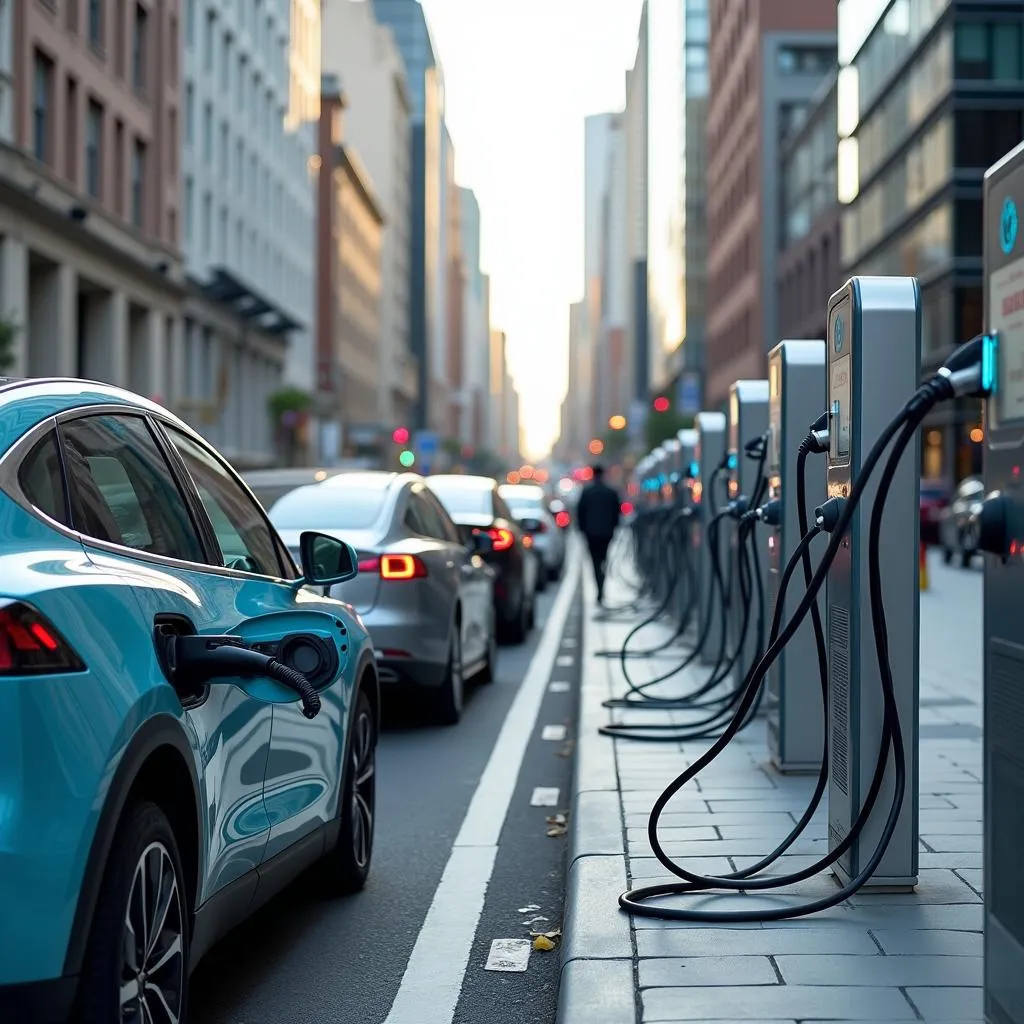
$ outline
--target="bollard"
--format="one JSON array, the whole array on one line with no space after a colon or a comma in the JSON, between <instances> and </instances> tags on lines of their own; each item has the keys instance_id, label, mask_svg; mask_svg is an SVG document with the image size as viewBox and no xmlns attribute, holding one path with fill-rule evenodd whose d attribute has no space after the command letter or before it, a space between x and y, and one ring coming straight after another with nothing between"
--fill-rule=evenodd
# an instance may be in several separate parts
<instances>
[{"instance_id":1,"label":"bollard","mask_svg":"<svg viewBox=\"0 0 1024 1024\"><path fill-rule=\"evenodd\" d=\"M919 546L919 589L926 592L929 588L927 560L927 545L922 541Z\"/></svg>"}]
</instances>

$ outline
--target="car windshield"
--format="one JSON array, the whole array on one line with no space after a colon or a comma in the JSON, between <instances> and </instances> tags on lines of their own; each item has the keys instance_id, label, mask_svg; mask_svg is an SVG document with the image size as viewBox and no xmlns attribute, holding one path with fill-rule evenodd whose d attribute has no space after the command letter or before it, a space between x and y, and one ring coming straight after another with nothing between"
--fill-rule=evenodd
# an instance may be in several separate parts
<instances>
[{"instance_id":1,"label":"car windshield","mask_svg":"<svg viewBox=\"0 0 1024 1024\"><path fill-rule=\"evenodd\" d=\"M452 516L463 514L480 515L493 515L492 493L490 489L446 482L439 483L428 479L429 486Z\"/></svg>"},{"instance_id":2,"label":"car windshield","mask_svg":"<svg viewBox=\"0 0 1024 1024\"><path fill-rule=\"evenodd\" d=\"M542 501L529 496L517 495L502 495L508 505L513 512L517 514L539 513L543 512L544 508Z\"/></svg>"},{"instance_id":3,"label":"car windshield","mask_svg":"<svg viewBox=\"0 0 1024 1024\"><path fill-rule=\"evenodd\" d=\"M361 530L372 526L381 515L388 492L389 481L382 481L381 486L352 488L337 486L325 487L319 484L301 487L281 497L270 510L269 515L275 527L282 530L313 529Z\"/></svg>"}]
</instances>

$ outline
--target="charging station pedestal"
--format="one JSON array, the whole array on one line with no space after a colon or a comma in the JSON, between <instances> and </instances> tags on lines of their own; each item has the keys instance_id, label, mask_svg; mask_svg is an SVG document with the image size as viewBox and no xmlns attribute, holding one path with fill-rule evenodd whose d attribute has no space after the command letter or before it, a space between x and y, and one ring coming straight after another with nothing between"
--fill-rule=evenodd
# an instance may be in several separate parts
<instances>
[{"instance_id":1,"label":"charging station pedestal","mask_svg":"<svg viewBox=\"0 0 1024 1024\"><path fill-rule=\"evenodd\" d=\"M830 446L826 486L829 497L847 497L870 449L919 386L921 371L921 302L917 280L905 277L854 277L830 298L828 306L828 397ZM849 832L860 811L873 774L881 742L884 708L870 608L868 543L870 518L885 460L884 456L865 491L826 579L826 632L829 668L830 771L829 778L829 847L833 850ZM888 493L879 541L890 660L906 761L906 786L897 827L868 886L911 890L918 882L919 608L919 551L920 435L904 451ZM895 794L892 753L876 804L860 836L832 868L842 884L857 876L877 845Z\"/></svg>"},{"instance_id":2,"label":"charging station pedestal","mask_svg":"<svg viewBox=\"0 0 1024 1024\"><path fill-rule=\"evenodd\" d=\"M697 474L696 453L698 442L697 430L691 429L683 429L677 432L678 452L678 479L676 483L676 508L679 513L693 508L693 483ZM677 587L676 598L675 619L680 620L693 595L692 579L696 573L687 572L685 564L682 568L683 576ZM696 552L693 547L694 522L692 518L684 519L679 518L676 529L683 531L683 540L691 563L696 569Z\"/></svg>"},{"instance_id":3,"label":"charging station pedestal","mask_svg":"<svg viewBox=\"0 0 1024 1024\"><path fill-rule=\"evenodd\" d=\"M720 596L713 580L712 555L706 543L709 525L715 514L715 505L721 501L719 494L712 494L712 477L725 456L726 418L722 413L705 411L697 414L694 421L697 434L696 458L698 478L695 484L700 493L697 522L692 534L693 543L691 551L698 558L698 621L701 634L708 633L700 655L700 662L708 666L717 663L724 623L720 607ZM724 521L718 523L718 560L724 574L727 563L727 532Z\"/></svg>"},{"instance_id":4,"label":"charging station pedestal","mask_svg":"<svg viewBox=\"0 0 1024 1024\"><path fill-rule=\"evenodd\" d=\"M767 380L738 380L731 385L729 399L728 447L732 456L728 487L729 500L745 495L753 508L760 477L758 459L747 456L744 446L763 437L768 428L769 385ZM766 560L762 544L748 545L749 598L744 602L740 585L739 523L729 520L728 527L731 575L730 636L732 646L743 643L735 665L735 679L743 680L755 662L760 642L765 638L758 635L761 607L758 587L764 587L764 610L767 614ZM765 617L764 630L768 629L768 621ZM744 633L744 619L748 624Z\"/></svg>"},{"instance_id":5,"label":"charging station pedestal","mask_svg":"<svg viewBox=\"0 0 1024 1024\"><path fill-rule=\"evenodd\" d=\"M986 330L997 335L995 393L986 401L984 478L986 497L974 524L979 547L985 553L983 639L984 677L984 983L986 1019L996 1024L1024 1024L1024 892L1021 887L1021 853L1024 831L1024 631L1020 623L1024 597L1024 492L1024 262L1024 235L1018 229L1019 210L1024 209L1024 143L987 171L984 180L984 274Z\"/></svg>"},{"instance_id":6,"label":"charging station pedestal","mask_svg":"<svg viewBox=\"0 0 1024 1024\"><path fill-rule=\"evenodd\" d=\"M768 629L774 615L780 578L801 540L797 503L797 467L799 447L814 422L826 408L826 351L824 341L788 340L780 342L769 354L769 438L767 464L769 498L780 501L780 521L767 536L767 563ZM774 766L782 772L816 772L820 770L824 733L820 670L812 621L809 614L769 669L766 684L766 705L769 749ZM825 497L825 457L812 453L805 458L807 522L813 525L813 510ZM805 592L802 569L798 569L788 592L782 622L789 622ZM819 535L810 546L811 568L818 566L826 539Z\"/></svg>"}]
</instances>

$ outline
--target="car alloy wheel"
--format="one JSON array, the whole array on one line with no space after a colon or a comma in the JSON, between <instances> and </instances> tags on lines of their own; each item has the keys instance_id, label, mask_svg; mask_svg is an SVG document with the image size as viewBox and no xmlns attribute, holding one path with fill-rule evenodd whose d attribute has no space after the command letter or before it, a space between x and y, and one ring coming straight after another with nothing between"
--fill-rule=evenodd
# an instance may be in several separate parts
<instances>
[{"instance_id":1,"label":"car alloy wheel","mask_svg":"<svg viewBox=\"0 0 1024 1024\"><path fill-rule=\"evenodd\" d=\"M354 724L350 755L352 776L351 809L353 857L355 864L362 870L368 869L371 857L374 832L375 798L375 731L368 705L359 706Z\"/></svg>"},{"instance_id":2,"label":"car alloy wheel","mask_svg":"<svg viewBox=\"0 0 1024 1024\"><path fill-rule=\"evenodd\" d=\"M124 921L123 957L120 984L120 1020L134 1024L179 1024L183 1010L185 967L184 961L184 926L181 890L171 855L162 842L154 841L144 849L137 862L132 880Z\"/></svg>"}]
</instances>

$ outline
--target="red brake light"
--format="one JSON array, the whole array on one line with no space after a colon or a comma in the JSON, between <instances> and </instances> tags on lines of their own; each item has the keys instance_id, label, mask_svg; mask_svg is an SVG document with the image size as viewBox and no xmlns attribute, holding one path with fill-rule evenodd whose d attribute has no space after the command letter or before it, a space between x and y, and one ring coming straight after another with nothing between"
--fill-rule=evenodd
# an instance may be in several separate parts
<instances>
[{"instance_id":1,"label":"red brake light","mask_svg":"<svg viewBox=\"0 0 1024 1024\"><path fill-rule=\"evenodd\" d=\"M569 526L570 520L570 516L568 512L563 510L558 512L555 517L556 524L561 528L565 528Z\"/></svg>"},{"instance_id":2,"label":"red brake light","mask_svg":"<svg viewBox=\"0 0 1024 1024\"><path fill-rule=\"evenodd\" d=\"M492 541L493 551L500 552L510 549L513 545L515 540L514 534L506 528L492 528L487 532Z\"/></svg>"},{"instance_id":3,"label":"red brake light","mask_svg":"<svg viewBox=\"0 0 1024 1024\"><path fill-rule=\"evenodd\" d=\"M359 573L377 573L380 569L380 560L376 557L369 557L359 561L357 567Z\"/></svg>"},{"instance_id":4,"label":"red brake light","mask_svg":"<svg viewBox=\"0 0 1024 1024\"><path fill-rule=\"evenodd\" d=\"M0 675L50 674L83 671L85 666L55 628L36 609L23 602L15 601L0 605Z\"/></svg>"},{"instance_id":5,"label":"red brake light","mask_svg":"<svg viewBox=\"0 0 1024 1024\"><path fill-rule=\"evenodd\" d=\"M380 557L380 574L382 579L403 580L426 577L427 573L426 565L416 556L404 554L387 554Z\"/></svg>"},{"instance_id":6,"label":"red brake light","mask_svg":"<svg viewBox=\"0 0 1024 1024\"><path fill-rule=\"evenodd\" d=\"M622 514L628 516L633 512L634 508L633 504L629 501L621 503L621 510Z\"/></svg>"}]
</instances>

